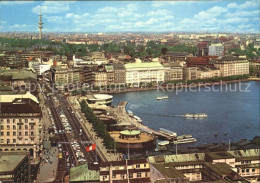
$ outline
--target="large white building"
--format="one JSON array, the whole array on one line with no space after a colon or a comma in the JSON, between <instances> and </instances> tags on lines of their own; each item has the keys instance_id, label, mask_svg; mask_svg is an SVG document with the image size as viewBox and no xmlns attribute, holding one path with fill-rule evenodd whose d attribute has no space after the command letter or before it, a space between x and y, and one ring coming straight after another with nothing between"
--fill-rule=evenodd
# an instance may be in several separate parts
<instances>
[{"instance_id":1,"label":"large white building","mask_svg":"<svg viewBox=\"0 0 260 183\"><path fill-rule=\"evenodd\" d=\"M164 74L165 68L158 62L141 62L140 58L139 60L138 58L135 63L131 63L125 64L126 74L126 84L143 83L150 83L155 82L155 83L164 81Z\"/></svg>"},{"instance_id":2,"label":"large white building","mask_svg":"<svg viewBox=\"0 0 260 183\"><path fill-rule=\"evenodd\" d=\"M220 43L216 44L211 44L209 47L209 51L208 55L213 56L223 56L224 54L224 46Z\"/></svg>"},{"instance_id":3,"label":"large white building","mask_svg":"<svg viewBox=\"0 0 260 183\"><path fill-rule=\"evenodd\" d=\"M231 56L226 56L224 57L223 57L214 61L214 65L215 67L220 69L220 72L222 77L227 76L242 75L249 74L249 62L244 58L235 57Z\"/></svg>"}]
</instances>

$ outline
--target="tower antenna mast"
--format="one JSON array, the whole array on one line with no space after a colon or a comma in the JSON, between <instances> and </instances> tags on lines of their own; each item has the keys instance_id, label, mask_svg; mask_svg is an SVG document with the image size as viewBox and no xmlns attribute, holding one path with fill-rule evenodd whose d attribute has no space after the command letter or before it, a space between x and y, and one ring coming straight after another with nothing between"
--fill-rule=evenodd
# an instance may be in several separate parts
<instances>
[{"instance_id":1,"label":"tower antenna mast","mask_svg":"<svg viewBox=\"0 0 260 183\"><path fill-rule=\"evenodd\" d=\"M39 21L38 25L40 26L38 26L39 32L39 39L42 39L42 32L43 26L42 26L44 23L42 21L41 6L39 12Z\"/></svg>"}]
</instances>

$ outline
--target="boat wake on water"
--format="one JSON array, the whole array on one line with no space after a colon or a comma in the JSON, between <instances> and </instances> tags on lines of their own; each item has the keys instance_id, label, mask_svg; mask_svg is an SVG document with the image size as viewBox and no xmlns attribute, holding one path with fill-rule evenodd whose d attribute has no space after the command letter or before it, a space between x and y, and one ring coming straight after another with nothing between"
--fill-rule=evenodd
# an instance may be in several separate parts
<instances>
[{"instance_id":1,"label":"boat wake on water","mask_svg":"<svg viewBox=\"0 0 260 183\"><path fill-rule=\"evenodd\" d=\"M140 114L145 114L154 116L158 116L173 117L184 117L189 119L189 118L193 119L197 119L206 118L207 116L207 114L203 113L194 113L190 114L178 115L162 114L146 113L142 113Z\"/></svg>"}]
</instances>

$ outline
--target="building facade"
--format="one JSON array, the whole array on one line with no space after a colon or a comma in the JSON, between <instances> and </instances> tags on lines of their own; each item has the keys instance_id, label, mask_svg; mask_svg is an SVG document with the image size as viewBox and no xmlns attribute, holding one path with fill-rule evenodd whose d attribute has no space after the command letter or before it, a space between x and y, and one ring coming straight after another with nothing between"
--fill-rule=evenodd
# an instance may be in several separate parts
<instances>
[{"instance_id":1,"label":"building facade","mask_svg":"<svg viewBox=\"0 0 260 183\"><path fill-rule=\"evenodd\" d=\"M216 44L211 44L209 47L209 51L208 55L213 56L223 56L224 54L224 46L220 43Z\"/></svg>"},{"instance_id":2,"label":"building facade","mask_svg":"<svg viewBox=\"0 0 260 183\"><path fill-rule=\"evenodd\" d=\"M217 59L213 62L215 67L219 69L222 77L228 76L243 75L249 74L249 63L246 59L242 58L229 56L226 56L219 59Z\"/></svg>"},{"instance_id":3,"label":"building facade","mask_svg":"<svg viewBox=\"0 0 260 183\"><path fill-rule=\"evenodd\" d=\"M28 92L26 94L2 95L0 97L1 104L0 123L1 124L0 129L1 136L0 143L0 147L1 151L29 151L31 156L36 159L42 147L42 113L40 108L38 99L33 95Z\"/></svg>"},{"instance_id":4,"label":"building facade","mask_svg":"<svg viewBox=\"0 0 260 183\"><path fill-rule=\"evenodd\" d=\"M184 70L184 79L187 80L196 80L198 77L198 68L196 67L185 67Z\"/></svg>"},{"instance_id":5,"label":"building facade","mask_svg":"<svg viewBox=\"0 0 260 183\"><path fill-rule=\"evenodd\" d=\"M96 86L107 86L107 73L103 71L97 71L92 73L93 75L92 74L93 78L93 85Z\"/></svg>"},{"instance_id":6,"label":"building facade","mask_svg":"<svg viewBox=\"0 0 260 183\"><path fill-rule=\"evenodd\" d=\"M113 64L114 72L114 84L125 84L126 82L126 71L124 65L121 63L115 63L117 64Z\"/></svg>"},{"instance_id":7,"label":"building facade","mask_svg":"<svg viewBox=\"0 0 260 183\"><path fill-rule=\"evenodd\" d=\"M210 78L219 77L221 76L220 69L213 69L206 68L202 69L199 69L198 72L198 79L205 79Z\"/></svg>"},{"instance_id":8,"label":"building facade","mask_svg":"<svg viewBox=\"0 0 260 183\"><path fill-rule=\"evenodd\" d=\"M129 178L129 183L140 182L145 183L150 182L150 170L149 163L145 160L147 159L139 159L137 160L126 160L118 161L103 163L100 164L99 173L100 171L100 182L108 183L113 182L113 183L120 182L124 183L123 182L127 183Z\"/></svg>"},{"instance_id":9,"label":"building facade","mask_svg":"<svg viewBox=\"0 0 260 183\"><path fill-rule=\"evenodd\" d=\"M150 164L150 173L151 182L180 182L242 182L240 183L259 182L260 180L260 169L259 165L260 161L259 152L260 154L260 149L249 149L245 150L241 150L225 151L216 152L196 153L173 155L153 156L147 157Z\"/></svg>"},{"instance_id":10,"label":"building facade","mask_svg":"<svg viewBox=\"0 0 260 183\"><path fill-rule=\"evenodd\" d=\"M126 72L126 84L143 83L153 83L164 82L164 67L158 62L153 62L145 63L140 61L142 60L137 60L136 63L131 63L125 64Z\"/></svg>"}]
</instances>

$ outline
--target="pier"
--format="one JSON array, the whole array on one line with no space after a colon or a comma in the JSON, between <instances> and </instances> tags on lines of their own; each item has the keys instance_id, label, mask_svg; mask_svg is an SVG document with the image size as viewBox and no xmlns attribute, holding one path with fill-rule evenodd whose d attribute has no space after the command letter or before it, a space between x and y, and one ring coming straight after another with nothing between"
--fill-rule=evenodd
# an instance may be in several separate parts
<instances>
[{"instance_id":1,"label":"pier","mask_svg":"<svg viewBox=\"0 0 260 183\"><path fill-rule=\"evenodd\" d=\"M159 139L166 140L166 139L170 141L173 137L167 135L153 129L149 128L149 127L142 124L136 121L138 120L134 119L136 118L130 117L126 111L126 107L127 103L126 101L121 101L115 109L114 107L114 112L117 114L118 118L121 118L117 121L120 121L124 123L130 123L128 124L137 127L138 129L147 133L155 136L159 138Z\"/></svg>"}]
</instances>

